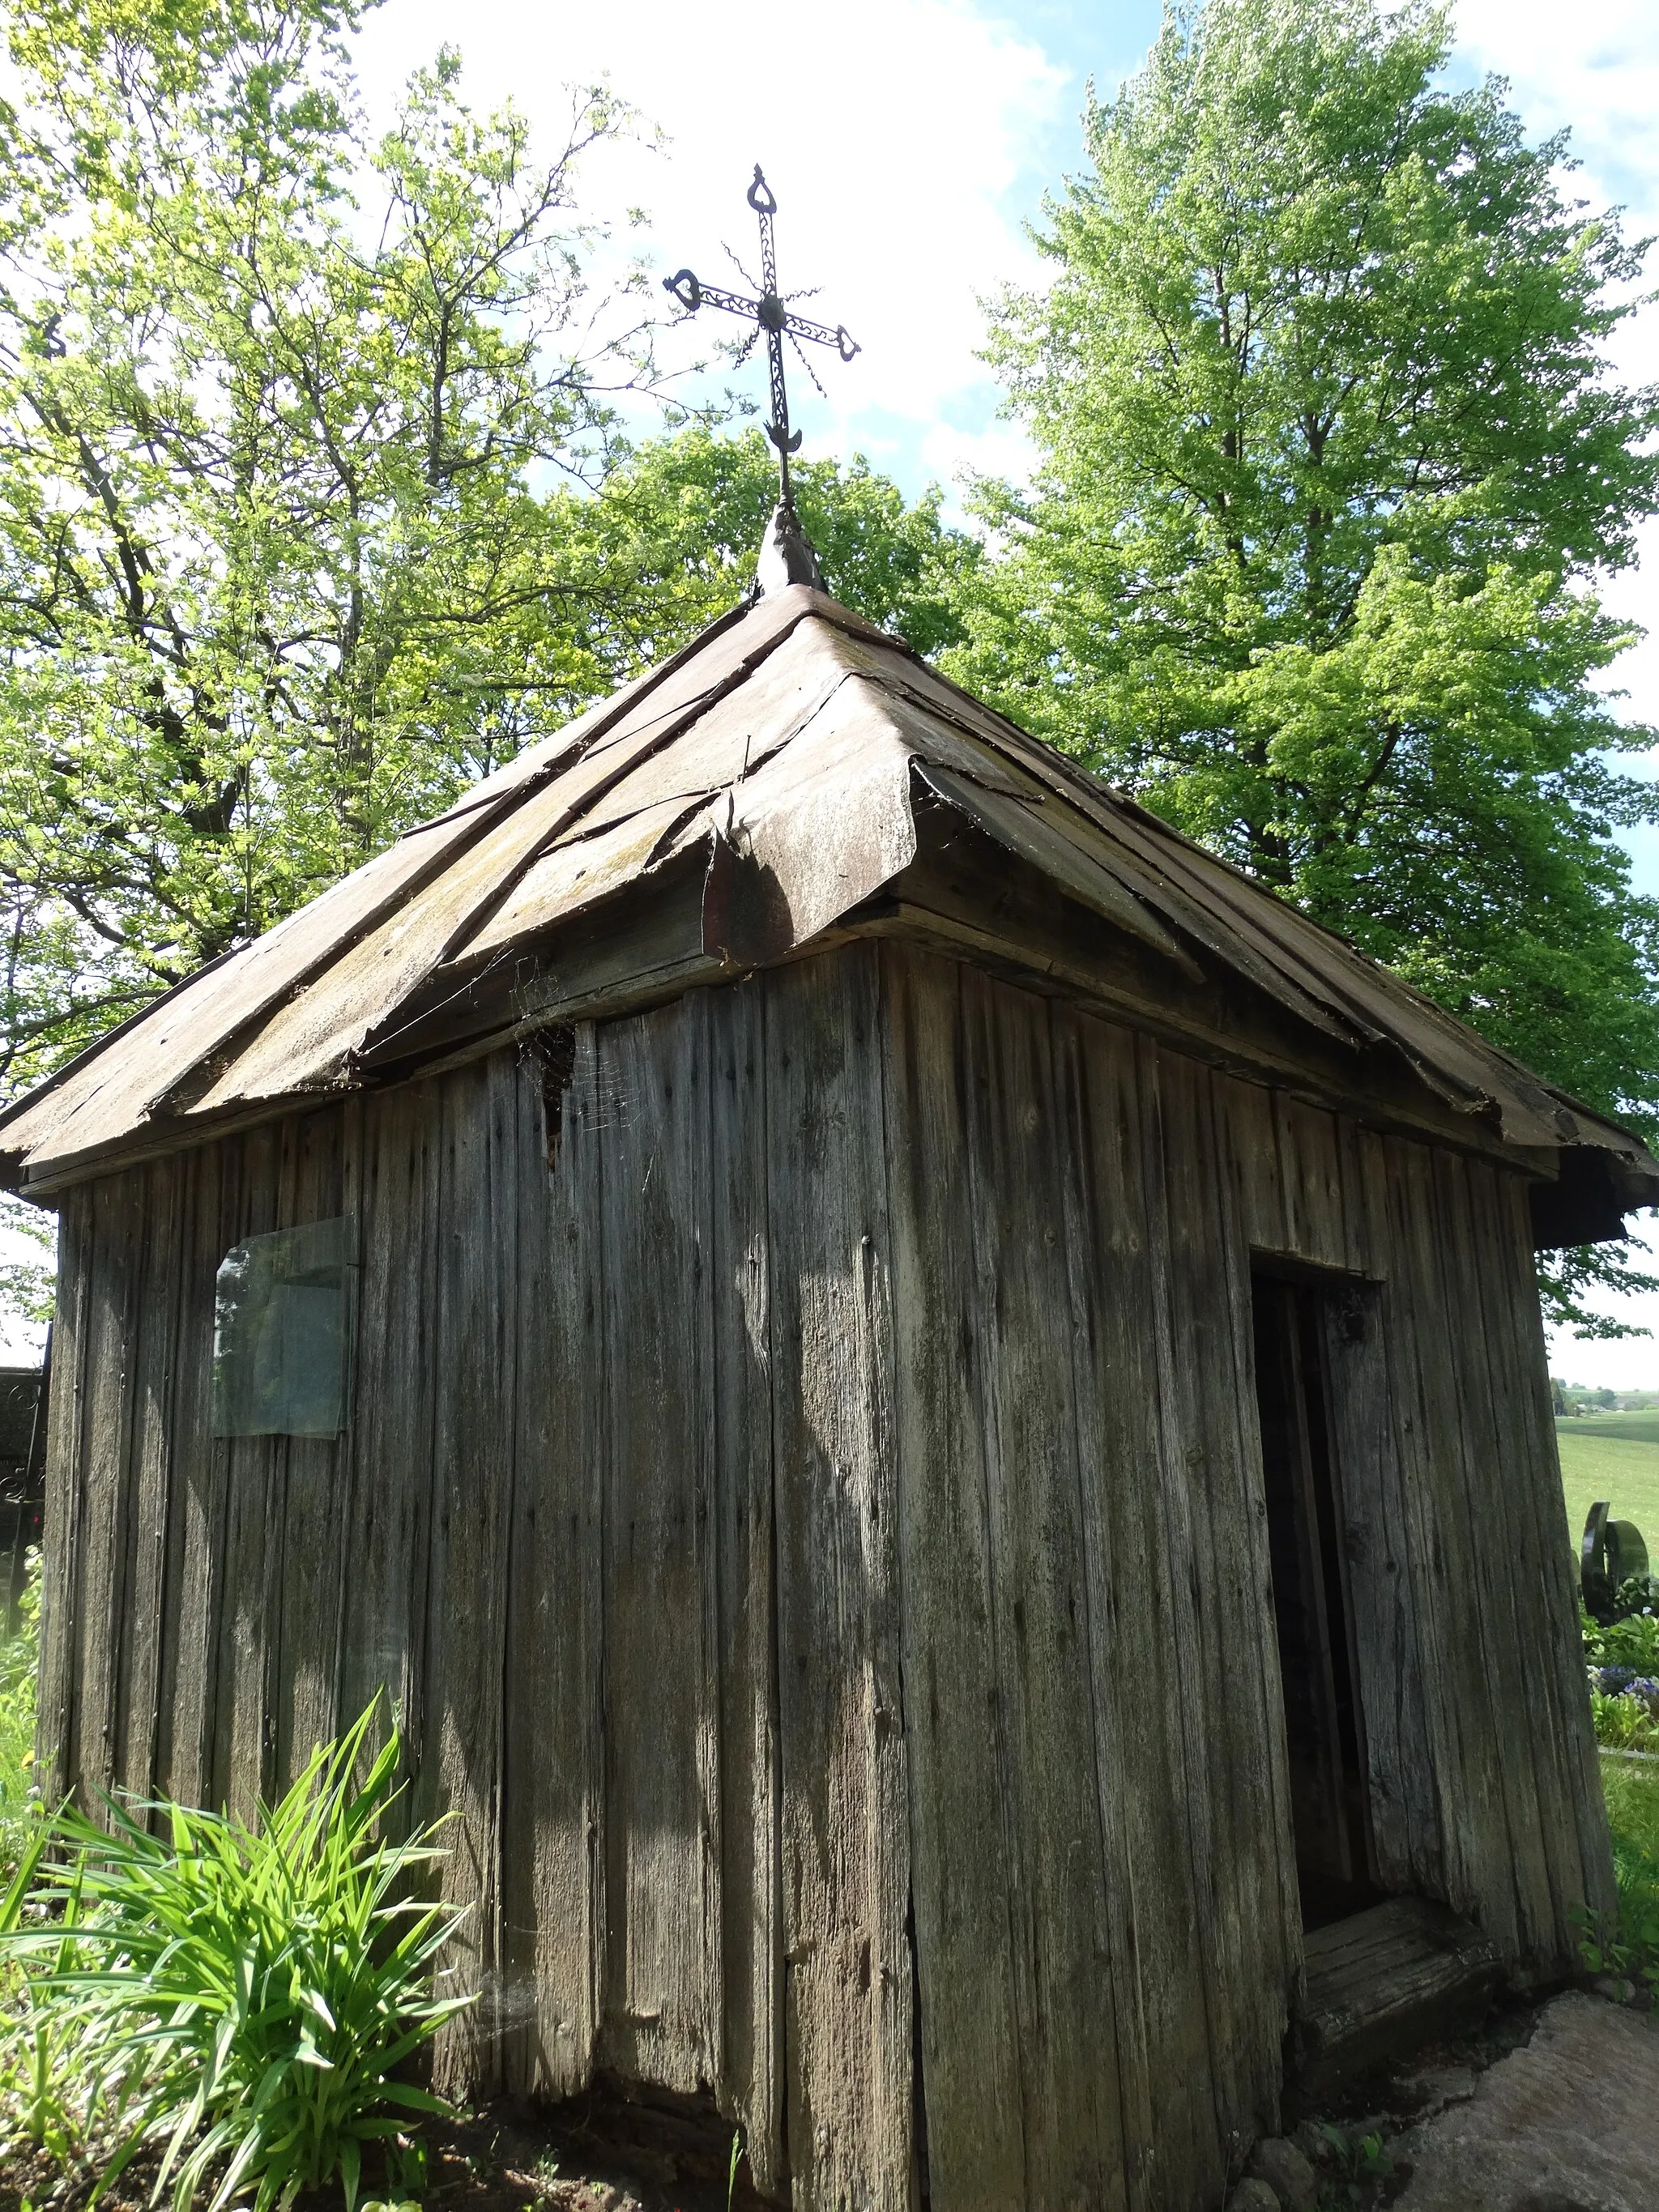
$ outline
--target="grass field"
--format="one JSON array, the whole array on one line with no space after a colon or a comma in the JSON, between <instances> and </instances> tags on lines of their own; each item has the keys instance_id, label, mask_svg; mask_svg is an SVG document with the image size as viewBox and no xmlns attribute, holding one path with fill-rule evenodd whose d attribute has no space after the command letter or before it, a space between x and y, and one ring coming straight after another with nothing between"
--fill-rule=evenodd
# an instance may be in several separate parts
<instances>
[{"instance_id":1,"label":"grass field","mask_svg":"<svg viewBox=\"0 0 1659 2212\"><path fill-rule=\"evenodd\" d=\"M1567 1520L1576 1550L1590 1504L1601 1498L1610 1501L1614 1517L1634 1521L1647 1541L1650 1559L1659 1565L1659 1411L1562 1418L1556 1422Z\"/></svg>"}]
</instances>

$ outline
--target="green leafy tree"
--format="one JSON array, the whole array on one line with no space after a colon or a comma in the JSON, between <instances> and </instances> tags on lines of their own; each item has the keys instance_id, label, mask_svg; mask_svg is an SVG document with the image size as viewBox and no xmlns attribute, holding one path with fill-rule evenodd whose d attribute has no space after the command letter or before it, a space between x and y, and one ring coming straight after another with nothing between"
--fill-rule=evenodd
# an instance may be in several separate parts
<instances>
[{"instance_id":1,"label":"green leafy tree","mask_svg":"<svg viewBox=\"0 0 1659 2212\"><path fill-rule=\"evenodd\" d=\"M633 278L597 292L586 274L601 232L577 204L582 155L635 122L607 90L576 94L567 136L550 158L513 110L480 119L463 103L453 52L414 76L392 131L371 142L358 115L349 61L356 0L44 0L10 31L21 103L0 113L0 1082L15 1088L206 959L247 939L731 603L746 585L771 494L760 439L720 441L680 406L681 434L629 450L617 408L663 397ZM968 548L861 465L805 468L802 500L849 595L880 619L908 618L927 644L953 636L945 572Z\"/></svg>"},{"instance_id":2,"label":"green leafy tree","mask_svg":"<svg viewBox=\"0 0 1659 2212\"><path fill-rule=\"evenodd\" d=\"M1632 895L1614 830L1656 816L1653 792L1609 762L1656 738L1620 721L1596 679L1637 634L1599 605L1594 580L1632 559L1634 526L1659 505L1659 392L1626 390L1607 372L1606 340L1632 307L1644 247L1563 193L1564 142L1529 146L1497 79L1465 92L1443 84L1449 15L1419 0L1385 15L1370 0L1215 0L1168 15L1143 74L1085 115L1090 166L1046 211L1050 288L1000 300L989 351L1042 456L1030 495L986 483L978 499L1005 554L970 572L955 672L1595 1106L1647 1123L1659 1078L1659 906ZM1583 1319L1586 1289L1626 1273L1601 1252L1577 1254L1550 1278L1557 1317Z\"/></svg>"},{"instance_id":3,"label":"green leafy tree","mask_svg":"<svg viewBox=\"0 0 1659 2212\"><path fill-rule=\"evenodd\" d=\"M539 151L521 115L471 113L451 52L413 76L392 130L371 140L359 114L349 56L358 0L46 0L9 19L15 106L0 107L0 1092L18 1088L200 963L258 933L502 761L724 611L747 586L773 486L760 437L721 440L685 405L667 408L680 433L631 448L622 426L663 398L640 272L597 289L588 275L604 231L578 203L583 155L637 124L608 90L578 92L557 149ZM958 636L949 601L975 549L860 464L803 469L801 503L853 604L933 645ZM32 1208L0 1215L0 1310L34 1321L50 1310L50 1280L27 1243Z\"/></svg>"},{"instance_id":4,"label":"green leafy tree","mask_svg":"<svg viewBox=\"0 0 1659 2212\"><path fill-rule=\"evenodd\" d=\"M586 291L574 179L583 151L629 119L607 93L580 95L565 144L538 158L521 117L474 118L459 100L453 56L415 76L394 129L371 146L356 117L344 43L355 12L330 0L78 0L13 19L12 52L27 102L4 118L0 200L0 877L10 959L0 976L0 1066L15 1083L204 959L260 930L514 748L527 717L569 711L597 680L589 636L605 585L579 572L536 478L605 466L616 389L650 379L644 332ZM523 688L502 692L490 679L510 664Z\"/></svg>"},{"instance_id":5,"label":"green leafy tree","mask_svg":"<svg viewBox=\"0 0 1659 2212\"><path fill-rule=\"evenodd\" d=\"M732 437L696 425L631 451L616 467L593 500L568 495L563 526L584 541L583 565L629 578L628 600L617 617L617 674L660 657L734 604L751 586L757 549L778 493L776 457L758 428ZM856 455L851 464L798 458L791 465L792 495L831 590L841 601L930 655L962 642L967 633L958 608L983 554L977 538L943 525L937 486L908 506L896 486Z\"/></svg>"}]
</instances>

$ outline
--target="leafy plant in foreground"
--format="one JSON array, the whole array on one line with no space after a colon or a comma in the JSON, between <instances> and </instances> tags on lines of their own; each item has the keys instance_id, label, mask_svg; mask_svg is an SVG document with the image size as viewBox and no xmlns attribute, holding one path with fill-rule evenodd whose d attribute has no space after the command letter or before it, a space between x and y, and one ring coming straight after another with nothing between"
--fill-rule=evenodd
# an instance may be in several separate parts
<instances>
[{"instance_id":1,"label":"leafy plant in foreground","mask_svg":"<svg viewBox=\"0 0 1659 2212\"><path fill-rule=\"evenodd\" d=\"M1659 1617L1650 1612L1631 1613L1604 1626L1581 1613L1581 1623L1586 1660L1596 1667L1623 1667L1638 1674L1659 1675Z\"/></svg>"},{"instance_id":2,"label":"leafy plant in foreground","mask_svg":"<svg viewBox=\"0 0 1659 2212\"><path fill-rule=\"evenodd\" d=\"M30 1969L26 2031L46 2024L62 2036L85 2130L109 2150L96 2195L102 2195L142 2151L160 2154L155 2198L170 2188L175 2212L185 2212L211 2180L213 2212L250 2193L261 2212L339 2177L349 2207L356 2203L364 2145L393 2136L413 2113L447 2112L443 2100L398 2077L409 2061L468 2000L434 1994L438 1958L464 1914L408 1899L416 1876L437 1856L428 1830L395 1844L380 1832L400 1750L395 1735L356 1781L374 1707L337 1743L317 1751L284 1797L251 1822L168 1803L108 1807L108 1833L71 1809L45 1826L46 1838L64 1860L34 1893L58 1923L0 1926L0 1946Z\"/></svg>"},{"instance_id":3,"label":"leafy plant in foreground","mask_svg":"<svg viewBox=\"0 0 1659 2212\"><path fill-rule=\"evenodd\" d=\"M1619 1902L1620 1972L1627 1972L1659 1999L1659 1773L1613 1759L1602 1761L1602 1779L1613 1843Z\"/></svg>"},{"instance_id":4,"label":"leafy plant in foreground","mask_svg":"<svg viewBox=\"0 0 1659 2212\"><path fill-rule=\"evenodd\" d=\"M1653 1753L1659 1753L1659 1682L1651 1678L1638 1678L1620 1684L1618 1679L1623 1669L1605 1669L1599 1679L1592 1674L1590 1698L1594 1730L1597 1742L1605 1748Z\"/></svg>"},{"instance_id":5,"label":"leafy plant in foreground","mask_svg":"<svg viewBox=\"0 0 1659 2212\"><path fill-rule=\"evenodd\" d=\"M1393 2162L1382 2136L1373 2131L1359 2136L1330 2122L1321 2122L1318 2129L1326 2155L1342 2179L1335 2193L1357 2204L1372 2185L1385 2181L1393 2172ZM1327 2202L1334 2193L1329 2189L1322 2195L1321 2203Z\"/></svg>"},{"instance_id":6,"label":"leafy plant in foreground","mask_svg":"<svg viewBox=\"0 0 1659 2212\"><path fill-rule=\"evenodd\" d=\"M1597 1741L1607 1748L1659 1752L1659 1619L1651 1610L1630 1613L1604 1625L1581 1610L1581 1630L1588 1671L1592 1716Z\"/></svg>"},{"instance_id":7,"label":"leafy plant in foreground","mask_svg":"<svg viewBox=\"0 0 1659 2212\"><path fill-rule=\"evenodd\" d=\"M70 2026L50 2004L36 2003L37 1985L15 1959L6 1958L1 1968L8 2016L0 2055L0 2154L8 2156L20 2145L46 2153L59 2166L68 2166L83 2141L81 2114L70 2084L74 2069ZM27 1909L49 1836L46 1824L37 1818L28 1828L19 1823L17 1862L0 1903L0 1939L15 1935ZM71 1898L57 1923L54 1963L61 1968L71 1960L79 1901Z\"/></svg>"}]
</instances>

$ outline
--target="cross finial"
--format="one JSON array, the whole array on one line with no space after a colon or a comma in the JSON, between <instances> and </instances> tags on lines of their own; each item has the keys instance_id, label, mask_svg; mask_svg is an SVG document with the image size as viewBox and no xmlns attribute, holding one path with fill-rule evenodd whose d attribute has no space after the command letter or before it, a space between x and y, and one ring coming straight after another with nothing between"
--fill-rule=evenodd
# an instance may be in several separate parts
<instances>
[{"instance_id":1,"label":"cross finial","mask_svg":"<svg viewBox=\"0 0 1659 2212\"><path fill-rule=\"evenodd\" d=\"M816 385L818 381L799 343L803 340L835 349L844 362L850 362L860 349L841 325L833 329L792 312L777 286L773 224L778 205L757 163L746 198L760 220L761 283L758 300L702 283L689 268L663 280L665 288L689 313L707 304L752 320L757 326L738 358L744 359L762 330L768 342L772 417L766 429L779 454L781 507L793 508L787 459L801 444L801 433L790 430L782 349L782 338L787 334Z\"/></svg>"}]
</instances>

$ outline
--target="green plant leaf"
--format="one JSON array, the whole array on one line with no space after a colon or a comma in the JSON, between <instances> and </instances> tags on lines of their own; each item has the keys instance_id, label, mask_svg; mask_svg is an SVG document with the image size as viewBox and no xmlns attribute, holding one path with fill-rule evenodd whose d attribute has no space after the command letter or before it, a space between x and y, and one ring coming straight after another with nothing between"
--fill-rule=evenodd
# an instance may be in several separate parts
<instances>
[{"instance_id":1,"label":"green plant leaf","mask_svg":"<svg viewBox=\"0 0 1659 2212\"><path fill-rule=\"evenodd\" d=\"M61 1916L55 1923L23 1918L26 1881L0 1915L0 1960L40 1963L28 1975L31 2032L82 2106L106 2112L115 2136L99 2186L106 2193L143 2151L158 2155L155 2197L187 2212L205 2189L216 2209L247 2191L269 2212L335 2179L356 2201L364 2145L394 2134L415 2114L446 2112L444 2100L396 2075L468 2000L433 1994L440 1958L465 1916L410 1894L442 1856L424 1829L400 1843L384 1832L402 1753L395 1729L370 1760L363 1756L375 1705L335 1743L319 1747L281 1801L247 1820L174 1805L110 1804L102 1826L69 1807L42 1827L29 1856L34 1899Z\"/></svg>"}]
</instances>

